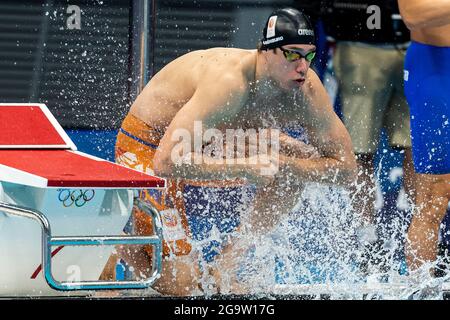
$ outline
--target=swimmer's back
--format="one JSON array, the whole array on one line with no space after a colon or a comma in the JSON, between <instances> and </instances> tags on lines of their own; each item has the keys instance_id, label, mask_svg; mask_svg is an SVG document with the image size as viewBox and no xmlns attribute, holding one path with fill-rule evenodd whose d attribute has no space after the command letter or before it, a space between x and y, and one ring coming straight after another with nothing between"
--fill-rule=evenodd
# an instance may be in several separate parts
<instances>
[{"instance_id":1,"label":"swimmer's back","mask_svg":"<svg viewBox=\"0 0 450 320\"><path fill-rule=\"evenodd\" d=\"M433 28L422 28L416 29L411 31L411 39L417 42L435 46L446 47L450 47L450 24L444 26Z\"/></svg>"},{"instance_id":2,"label":"swimmer's back","mask_svg":"<svg viewBox=\"0 0 450 320\"><path fill-rule=\"evenodd\" d=\"M164 129L168 126L175 115L191 98L195 92L198 86L207 83L210 85L220 85L220 78L226 75L234 77L237 79L244 77L247 81L251 81L254 74L256 50L249 50L229 48L210 48L212 49L194 51L186 54L174 60L168 64L152 78L133 104L130 110L130 113L153 127L157 127Z\"/></svg>"},{"instance_id":3,"label":"swimmer's back","mask_svg":"<svg viewBox=\"0 0 450 320\"><path fill-rule=\"evenodd\" d=\"M429 0L398 0L399 9L403 20L411 32L411 40L424 44L441 47L450 47L450 3L446 0L435 3Z\"/></svg>"}]
</instances>

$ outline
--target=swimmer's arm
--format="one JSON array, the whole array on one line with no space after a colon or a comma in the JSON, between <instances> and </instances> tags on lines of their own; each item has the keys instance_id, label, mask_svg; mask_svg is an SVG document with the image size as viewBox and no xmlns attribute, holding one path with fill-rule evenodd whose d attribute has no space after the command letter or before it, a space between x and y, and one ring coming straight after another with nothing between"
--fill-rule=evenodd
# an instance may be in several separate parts
<instances>
[{"instance_id":1,"label":"swimmer's arm","mask_svg":"<svg viewBox=\"0 0 450 320\"><path fill-rule=\"evenodd\" d=\"M311 77L311 84L312 88L308 94L307 100L309 105L304 111L306 114L303 124L308 134L311 144L316 147L320 155L318 158L306 159L302 159L280 155L280 165L290 171L301 179L307 181L329 183L344 185L351 184L354 180L356 172L356 163L349 134L343 124L337 116L334 111L328 96L322 84L314 72Z\"/></svg>"},{"instance_id":2,"label":"swimmer's arm","mask_svg":"<svg viewBox=\"0 0 450 320\"><path fill-rule=\"evenodd\" d=\"M214 180L244 178L251 179L255 178L255 171L257 167L248 163L245 158L241 159L235 159L232 163L227 163L222 157L221 161L203 154L201 148L206 145L202 142L202 136L196 138L200 143L200 148L195 148L194 122L198 121L197 128L201 121L200 127L203 135L206 128L216 128L227 119L233 119L234 115L238 113L246 99L247 93L246 82L242 79L238 79L234 76L225 74L205 80L203 84L197 89L193 96L174 117L159 145L154 158L154 173L162 177L204 180ZM244 164L236 165L239 160ZM181 158L185 160L180 162ZM183 146L187 147L182 150Z\"/></svg>"},{"instance_id":3,"label":"swimmer's arm","mask_svg":"<svg viewBox=\"0 0 450 320\"><path fill-rule=\"evenodd\" d=\"M429 28L438 27L450 24L450 0L398 0L400 12L403 20L410 30L425 28Z\"/></svg>"}]
</instances>

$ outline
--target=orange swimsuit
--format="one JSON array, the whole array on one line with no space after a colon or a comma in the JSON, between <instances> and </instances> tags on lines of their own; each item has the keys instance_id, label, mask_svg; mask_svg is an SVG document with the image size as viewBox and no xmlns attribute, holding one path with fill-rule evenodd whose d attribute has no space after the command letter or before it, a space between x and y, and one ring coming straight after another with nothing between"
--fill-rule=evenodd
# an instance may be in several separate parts
<instances>
[{"instance_id":1,"label":"orange swimsuit","mask_svg":"<svg viewBox=\"0 0 450 320\"><path fill-rule=\"evenodd\" d=\"M141 193L141 197L148 201L160 212L163 225L164 240L163 245L163 253L166 257L171 252L177 255L183 255L187 254L191 251L190 236L187 220L185 214L184 203L182 195L178 190L183 190L183 182L175 180L167 180L167 190L146 190ZM125 119L119 131L117 138L115 152L115 158L117 163L149 174L154 175L153 166L153 158L160 141L164 133L152 128L142 121L130 114ZM139 235L147 235L153 233L152 219L142 211L135 211L135 232ZM151 257L151 245L145 248L147 252Z\"/></svg>"}]
</instances>

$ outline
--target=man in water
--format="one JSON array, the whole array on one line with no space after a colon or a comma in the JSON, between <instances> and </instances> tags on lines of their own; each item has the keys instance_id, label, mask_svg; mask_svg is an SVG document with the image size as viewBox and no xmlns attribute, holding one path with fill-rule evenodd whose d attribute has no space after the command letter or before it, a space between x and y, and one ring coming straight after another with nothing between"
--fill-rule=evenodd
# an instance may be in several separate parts
<instances>
[{"instance_id":1,"label":"man in water","mask_svg":"<svg viewBox=\"0 0 450 320\"><path fill-rule=\"evenodd\" d=\"M414 270L426 263L433 262L437 259L437 248L440 225L445 215L450 197L450 56L450 2L446 0L429 1L425 0L398 0L399 6L402 17L411 32L412 43L408 49L405 64L404 76L405 84L405 93L410 107L412 146L414 166L417 173L417 197L416 201L417 211L413 217L408 233L409 242L406 250L407 262L410 270Z\"/></svg>"},{"instance_id":2,"label":"man in water","mask_svg":"<svg viewBox=\"0 0 450 320\"><path fill-rule=\"evenodd\" d=\"M304 182L311 181L346 185L353 181L356 166L350 138L347 131L333 110L330 100L318 76L309 67L315 55L315 37L313 28L307 16L292 7L273 11L265 26L263 38L257 50L226 48L216 48L191 52L175 59L154 76L133 104L121 127L116 143L116 161L121 163L168 179L168 191L164 194L146 194L147 199L161 212L164 230L164 256L162 276L155 285L156 290L169 295L189 295L198 291L201 274L208 271L198 268L199 251L193 249L199 217L192 217L185 211L186 188L193 185L215 188L232 188L246 183L257 186L253 207L246 221L255 232L264 233L271 229L282 215L289 212L295 205ZM223 145L204 137L199 146L196 137L212 128L225 136L228 130L258 131L258 143L254 143L232 161L218 162L214 152L204 152L212 145ZM268 145L268 152L258 155L257 159L248 152L256 145L261 148L261 129L267 129L271 136L290 124L302 125L311 144L319 154L313 157L303 143L282 133ZM146 247L134 252L129 252L127 261L144 274L150 263L151 249ZM143 213L135 212L135 232L142 234L151 233L151 221ZM202 220L207 220L220 213L211 210ZM219 279L227 270L211 270ZM183 146L187 140L188 151L180 147L180 137ZM224 232L239 232L238 226ZM233 248L233 237L227 248ZM273 169L271 174L266 171L269 167ZM228 140L223 143L226 151Z\"/></svg>"}]
</instances>

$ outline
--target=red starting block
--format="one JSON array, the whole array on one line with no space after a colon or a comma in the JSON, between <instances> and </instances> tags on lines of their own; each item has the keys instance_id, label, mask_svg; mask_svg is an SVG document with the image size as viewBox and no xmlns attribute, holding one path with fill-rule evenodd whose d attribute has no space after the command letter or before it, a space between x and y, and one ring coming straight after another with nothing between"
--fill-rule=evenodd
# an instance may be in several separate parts
<instances>
[{"instance_id":1,"label":"red starting block","mask_svg":"<svg viewBox=\"0 0 450 320\"><path fill-rule=\"evenodd\" d=\"M140 200L136 189L165 188L166 184L165 180L77 151L75 145L44 104L0 104L0 227L4 227L0 234L5 237L21 237L21 243L2 238L1 251L9 251L12 256L23 254L21 260L8 265L7 270L1 270L5 264L0 265L0 274L6 275L0 278L0 292L9 285L16 286L4 292L25 292L42 292L42 288L35 285L35 291L30 289L35 284L29 281L41 270L49 287L58 290L136 289L148 288L157 278L161 269L162 245L162 232L159 214L151 205ZM52 272L52 262L58 268L53 259L66 260L73 264L82 265L83 263L67 256L71 248L79 250L81 246L112 246L119 245L139 245L148 244L154 247L154 264L151 278L138 281L115 281L83 280L59 281L54 278ZM138 237L119 235L136 206L150 215L154 221L155 235ZM83 189L95 189L96 205L94 200L86 199L84 207L69 207L61 205L61 192L68 195L83 194ZM97 278L110 253L92 253L87 255L79 251L78 256L97 263L92 274ZM31 234L40 232L35 222L30 226L25 225L30 219L21 220L16 217L30 218L38 222L41 228L41 255L30 247L36 244L36 239ZM116 235L99 235L98 232L112 232ZM51 226L57 231L58 237L52 236ZM88 232L84 235L73 235L74 232ZM54 192L50 196L44 196L44 192ZM96 212L87 212L89 205ZM110 207L106 209L100 207L106 204ZM82 192L70 192L72 188ZM61 248L72 247L63 252ZM6 219L9 215L16 219ZM52 252L52 247L59 248ZM24 288L18 289L22 283Z\"/></svg>"}]
</instances>

